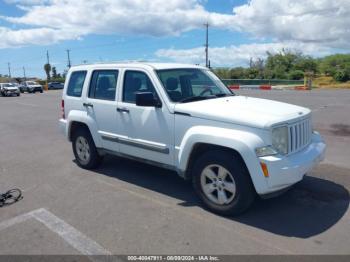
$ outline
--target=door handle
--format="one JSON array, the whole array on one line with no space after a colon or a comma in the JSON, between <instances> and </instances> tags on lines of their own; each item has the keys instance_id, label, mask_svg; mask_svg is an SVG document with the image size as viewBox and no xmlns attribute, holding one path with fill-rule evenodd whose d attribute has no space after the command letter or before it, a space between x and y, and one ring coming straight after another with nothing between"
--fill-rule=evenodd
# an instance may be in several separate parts
<instances>
[{"instance_id":1,"label":"door handle","mask_svg":"<svg viewBox=\"0 0 350 262\"><path fill-rule=\"evenodd\" d=\"M91 103L83 103L84 108L85 107L89 107L93 108L93 104Z\"/></svg>"},{"instance_id":2,"label":"door handle","mask_svg":"<svg viewBox=\"0 0 350 262\"><path fill-rule=\"evenodd\" d=\"M117 108L117 112L124 113L129 113L130 112L129 109L125 108Z\"/></svg>"}]
</instances>

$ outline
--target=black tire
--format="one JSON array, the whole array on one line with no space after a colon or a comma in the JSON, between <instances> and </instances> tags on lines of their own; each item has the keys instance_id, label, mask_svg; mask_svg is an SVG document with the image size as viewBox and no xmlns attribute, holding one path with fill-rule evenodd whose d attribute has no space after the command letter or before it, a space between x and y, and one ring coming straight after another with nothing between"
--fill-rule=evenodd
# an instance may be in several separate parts
<instances>
[{"instance_id":1,"label":"black tire","mask_svg":"<svg viewBox=\"0 0 350 262\"><path fill-rule=\"evenodd\" d=\"M40 93L43 93L43 90L40 90Z\"/></svg>"},{"instance_id":2,"label":"black tire","mask_svg":"<svg viewBox=\"0 0 350 262\"><path fill-rule=\"evenodd\" d=\"M20 94L20 93L18 93L17 95L19 98Z\"/></svg>"},{"instance_id":3,"label":"black tire","mask_svg":"<svg viewBox=\"0 0 350 262\"><path fill-rule=\"evenodd\" d=\"M96 147L92 137L88 129L84 128L80 128L74 132L72 136L72 146L75 158L78 165L83 168L86 169L90 170L95 169L100 165L102 161L102 157L99 155ZM80 157L78 153L77 145L77 141L80 137L84 138L86 140L89 147L89 158L85 160Z\"/></svg>"},{"instance_id":4,"label":"black tire","mask_svg":"<svg viewBox=\"0 0 350 262\"><path fill-rule=\"evenodd\" d=\"M215 213L226 216L242 214L245 211L251 206L255 199L256 194L249 173L241 159L233 153L220 150L213 150L205 153L196 159L192 171L192 180L195 191L208 209ZM209 199L203 191L201 183L201 175L203 170L207 167L213 165L219 165L223 167L228 171L229 171L233 178L236 186L235 193L231 202L224 204L218 204ZM218 189L216 189L212 192L218 194Z\"/></svg>"}]
</instances>

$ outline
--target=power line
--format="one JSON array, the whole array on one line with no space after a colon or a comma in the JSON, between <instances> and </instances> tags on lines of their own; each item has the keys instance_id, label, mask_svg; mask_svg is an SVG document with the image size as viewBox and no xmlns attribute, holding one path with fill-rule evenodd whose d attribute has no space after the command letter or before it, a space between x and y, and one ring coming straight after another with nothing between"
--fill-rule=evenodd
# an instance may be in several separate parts
<instances>
[{"instance_id":1,"label":"power line","mask_svg":"<svg viewBox=\"0 0 350 262\"><path fill-rule=\"evenodd\" d=\"M206 42L205 46L206 62L206 67L209 67L209 24L208 22L203 25L206 27Z\"/></svg>"}]
</instances>

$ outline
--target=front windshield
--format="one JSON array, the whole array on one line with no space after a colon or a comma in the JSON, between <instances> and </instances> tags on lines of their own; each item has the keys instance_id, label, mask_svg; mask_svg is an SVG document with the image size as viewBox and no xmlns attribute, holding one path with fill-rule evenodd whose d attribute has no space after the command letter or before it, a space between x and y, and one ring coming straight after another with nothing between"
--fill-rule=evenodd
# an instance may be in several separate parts
<instances>
[{"instance_id":1,"label":"front windshield","mask_svg":"<svg viewBox=\"0 0 350 262\"><path fill-rule=\"evenodd\" d=\"M27 82L28 85L37 85L37 83L35 82Z\"/></svg>"},{"instance_id":2,"label":"front windshield","mask_svg":"<svg viewBox=\"0 0 350 262\"><path fill-rule=\"evenodd\" d=\"M156 71L170 99L174 102L188 102L202 99L213 98L229 95L232 95L232 93L212 72L208 70L196 69L168 69L164 70L158 70Z\"/></svg>"}]
</instances>

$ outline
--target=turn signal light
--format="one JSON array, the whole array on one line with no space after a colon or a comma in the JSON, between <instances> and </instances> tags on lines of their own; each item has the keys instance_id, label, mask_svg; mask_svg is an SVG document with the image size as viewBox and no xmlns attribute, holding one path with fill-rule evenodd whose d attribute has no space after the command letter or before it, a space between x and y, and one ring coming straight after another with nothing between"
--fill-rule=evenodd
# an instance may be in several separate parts
<instances>
[{"instance_id":1,"label":"turn signal light","mask_svg":"<svg viewBox=\"0 0 350 262\"><path fill-rule=\"evenodd\" d=\"M266 163L260 162L260 164L264 175L267 179L269 176L269 174L268 169Z\"/></svg>"}]
</instances>

